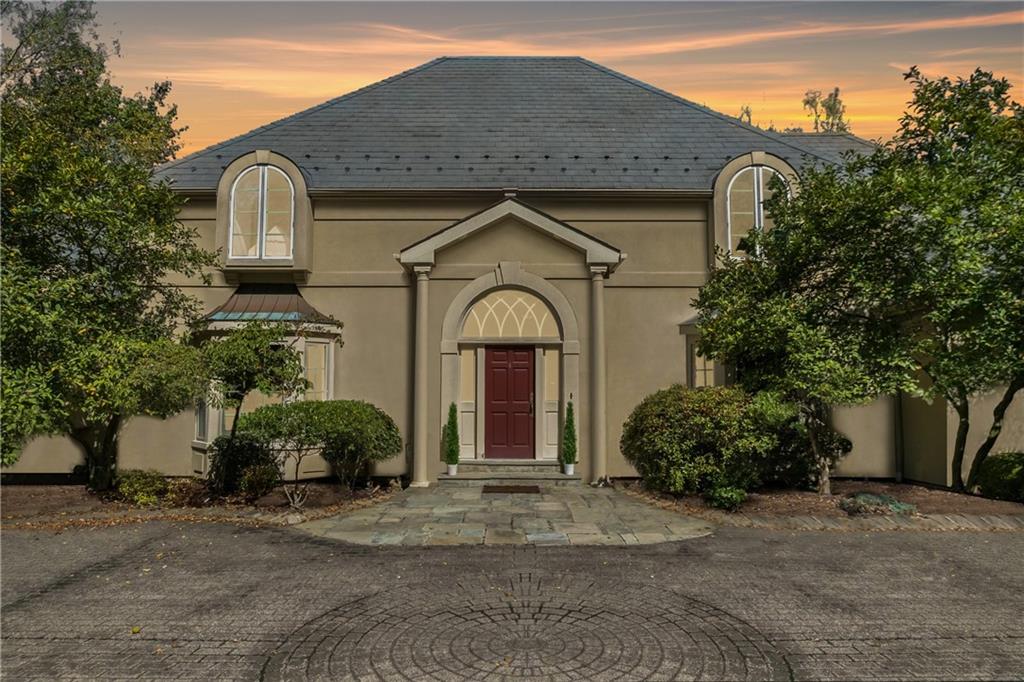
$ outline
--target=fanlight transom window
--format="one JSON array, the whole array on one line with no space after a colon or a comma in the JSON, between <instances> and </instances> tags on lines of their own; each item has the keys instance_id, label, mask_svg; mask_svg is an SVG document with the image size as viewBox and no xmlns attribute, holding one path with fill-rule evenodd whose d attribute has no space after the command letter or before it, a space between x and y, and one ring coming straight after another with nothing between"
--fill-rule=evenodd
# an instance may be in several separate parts
<instances>
[{"instance_id":1,"label":"fanlight transom window","mask_svg":"<svg viewBox=\"0 0 1024 682\"><path fill-rule=\"evenodd\" d=\"M231 193L231 236L228 255L233 258L272 259L288 259L292 257L294 236L294 188L291 181L285 173L275 166L259 165L244 170L235 181Z\"/></svg>"},{"instance_id":2,"label":"fanlight transom window","mask_svg":"<svg viewBox=\"0 0 1024 682\"><path fill-rule=\"evenodd\" d=\"M471 308L464 321L462 333L463 338L560 338L560 333L556 319L552 311L546 303L536 296L528 292L517 290L498 290L488 294L476 302Z\"/></svg>"},{"instance_id":3,"label":"fanlight transom window","mask_svg":"<svg viewBox=\"0 0 1024 682\"><path fill-rule=\"evenodd\" d=\"M728 190L728 249L733 252L737 251L741 241L754 229L767 229L772 226L770 217L765 214L763 203L771 197L772 192L769 186L772 178L776 176L782 178L781 174L771 168L764 166L751 166L738 172L730 182Z\"/></svg>"}]
</instances>

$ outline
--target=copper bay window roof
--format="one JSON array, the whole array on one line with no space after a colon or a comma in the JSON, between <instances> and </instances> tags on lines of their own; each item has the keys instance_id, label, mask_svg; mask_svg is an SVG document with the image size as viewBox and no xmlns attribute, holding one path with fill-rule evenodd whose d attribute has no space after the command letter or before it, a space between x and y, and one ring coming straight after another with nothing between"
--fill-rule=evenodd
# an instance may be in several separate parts
<instances>
[{"instance_id":1,"label":"copper bay window roof","mask_svg":"<svg viewBox=\"0 0 1024 682\"><path fill-rule=\"evenodd\" d=\"M295 284L246 283L240 285L227 301L206 315L204 319L209 322L224 322L261 320L271 322L307 322L337 324L334 319L318 311L304 299Z\"/></svg>"}]
</instances>

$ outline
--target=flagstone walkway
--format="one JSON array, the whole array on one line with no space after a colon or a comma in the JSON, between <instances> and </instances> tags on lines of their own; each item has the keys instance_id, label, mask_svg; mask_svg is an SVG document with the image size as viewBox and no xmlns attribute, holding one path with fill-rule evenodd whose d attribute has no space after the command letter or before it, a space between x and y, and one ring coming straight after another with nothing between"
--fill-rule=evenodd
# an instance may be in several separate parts
<instances>
[{"instance_id":1,"label":"flagstone walkway","mask_svg":"<svg viewBox=\"0 0 1024 682\"><path fill-rule=\"evenodd\" d=\"M312 534L364 545L626 545L649 544L700 537L710 533L713 527L705 521L654 507L611 488L542 486L540 493L484 493L482 488L453 488L408 489L373 507L299 524L294 527Z\"/></svg>"}]
</instances>

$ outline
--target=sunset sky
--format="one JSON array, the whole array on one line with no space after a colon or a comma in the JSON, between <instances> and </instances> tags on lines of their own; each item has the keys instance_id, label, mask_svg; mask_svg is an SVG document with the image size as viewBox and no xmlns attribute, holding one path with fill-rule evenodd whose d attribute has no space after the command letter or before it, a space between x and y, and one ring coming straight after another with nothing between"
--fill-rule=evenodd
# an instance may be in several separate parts
<instances>
[{"instance_id":1,"label":"sunset sky","mask_svg":"<svg viewBox=\"0 0 1024 682\"><path fill-rule=\"evenodd\" d=\"M733 116L749 103L755 124L808 125L800 104L804 91L840 86L855 133L870 139L891 134L910 92L900 74L913 63L929 75L964 75L980 65L1021 85L1024 68L1024 2L914 3L801 2L797 3L688 2L514 3L318 3L250 2L98 3L104 35L120 39L123 57L111 63L115 79L133 92L161 79L172 80L181 123L187 125L183 154L199 149L442 55L580 55Z\"/></svg>"}]
</instances>

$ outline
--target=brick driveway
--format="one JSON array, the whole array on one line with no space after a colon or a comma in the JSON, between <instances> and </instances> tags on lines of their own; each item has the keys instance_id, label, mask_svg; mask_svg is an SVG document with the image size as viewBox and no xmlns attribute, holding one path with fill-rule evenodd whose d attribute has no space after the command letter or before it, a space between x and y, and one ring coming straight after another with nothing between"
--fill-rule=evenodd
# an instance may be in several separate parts
<instances>
[{"instance_id":1,"label":"brick driveway","mask_svg":"<svg viewBox=\"0 0 1024 682\"><path fill-rule=\"evenodd\" d=\"M350 545L293 530L155 522L140 525L50 533L11 531L2 533L3 679L433 679L498 678L643 680L652 679L1020 679L1024 664L1024 533L832 533L721 529L710 536L676 543L622 547L375 547Z\"/></svg>"}]
</instances>

